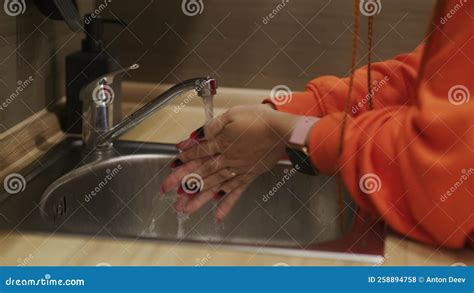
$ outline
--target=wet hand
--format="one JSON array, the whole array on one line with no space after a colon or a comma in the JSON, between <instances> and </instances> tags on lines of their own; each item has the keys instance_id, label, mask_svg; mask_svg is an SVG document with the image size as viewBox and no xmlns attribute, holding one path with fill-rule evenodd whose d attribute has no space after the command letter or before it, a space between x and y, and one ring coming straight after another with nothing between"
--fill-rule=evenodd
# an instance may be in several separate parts
<instances>
[{"instance_id":1,"label":"wet hand","mask_svg":"<svg viewBox=\"0 0 474 293\"><path fill-rule=\"evenodd\" d=\"M165 180L162 186L162 192L168 192L178 187L178 198L176 206L177 210L186 213L193 213L213 198L221 200L216 212L216 220L220 221L228 214L247 187L261 174L273 168L284 155L288 140L292 130L299 118L298 116L273 110L270 105L236 106L224 114L212 120L202 128L193 133L191 138L177 145L181 151L174 163L176 169Z\"/></svg>"}]
</instances>

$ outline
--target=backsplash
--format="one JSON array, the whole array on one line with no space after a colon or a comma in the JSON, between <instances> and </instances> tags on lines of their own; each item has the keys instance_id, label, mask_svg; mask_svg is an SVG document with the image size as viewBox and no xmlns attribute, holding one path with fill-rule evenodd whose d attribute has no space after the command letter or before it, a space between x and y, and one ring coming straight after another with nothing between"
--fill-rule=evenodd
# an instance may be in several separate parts
<instances>
[{"instance_id":1,"label":"backsplash","mask_svg":"<svg viewBox=\"0 0 474 293\"><path fill-rule=\"evenodd\" d=\"M64 56L80 47L80 34L73 34L64 23L47 19L42 15L31 1L6 1L9 5L2 5L0 12L0 134L16 124L43 109L51 105L54 100L63 95L64 89L63 77L64 73ZM92 2L88 1L80 6L82 10L91 7Z\"/></svg>"},{"instance_id":2,"label":"backsplash","mask_svg":"<svg viewBox=\"0 0 474 293\"><path fill-rule=\"evenodd\" d=\"M109 40L120 41L120 50L123 62L127 64L138 62L142 68L134 74L133 79L139 81L173 83L193 76L211 75L217 78L221 85L236 87L271 88L279 84L287 86L294 90L302 90L310 79L323 74L347 75L350 63L352 0L220 0L187 0L163 1L143 0L130 5L128 1L115 1L110 4L111 12L129 22L129 30L114 29L114 33L109 34ZM375 17L375 51L374 60L382 60L413 49L423 38L428 26L435 0L400 0L396 1L381 1L380 14ZM362 16L362 49L360 65L364 63L367 17Z\"/></svg>"},{"instance_id":3,"label":"backsplash","mask_svg":"<svg viewBox=\"0 0 474 293\"><path fill-rule=\"evenodd\" d=\"M352 0L284 0L278 1L256 0L228 0L224 1L210 0L157 1L151 0L135 1L131 6L129 1L109 0L79 1L81 12L93 10L98 14L115 18L121 18L130 24L126 29L110 26L105 28L108 49L118 50L122 66L139 62L142 68L127 78L136 81L159 83L174 83L190 77L212 75L224 86L255 88L271 88L277 85L284 85L294 90L302 90L310 79L323 74L346 75L349 69L350 57ZM79 48L82 34L73 34L64 23L46 19L37 9L31 0L27 0L19 11L11 11L4 5L0 12L0 133L51 104L56 99L64 95L64 56ZM411 1L412 0L382 1L383 8L375 20L375 60L382 60L412 49L423 39L435 0ZM366 17L362 16L362 53L366 39ZM360 65L366 61L361 57Z\"/></svg>"}]
</instances>

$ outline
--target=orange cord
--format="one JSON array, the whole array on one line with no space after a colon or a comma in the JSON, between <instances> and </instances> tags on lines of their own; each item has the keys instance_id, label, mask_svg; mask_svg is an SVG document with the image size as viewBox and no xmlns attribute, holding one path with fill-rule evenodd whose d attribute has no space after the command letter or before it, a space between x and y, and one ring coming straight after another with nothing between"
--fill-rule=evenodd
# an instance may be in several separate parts
<instances>
[{"instance_id":1,"label":"orange cord","mask_svg":"<svg viewBox=\"0 0 474 293\"><path fill-rule=\"evenodd\" d=\"M374 21L373 16L369 16L368 19L368 44L367 73L367 78L368 98L368 102L369 110L373 110L373 96L374 94L372 90L372 79L371 72L372 68L371 67L372 63L373 31L373 23Z\"/></svg>"},{"instance_id":2,"label":"orange cord","mask_svg":"<svg viewBox=\"0 0 474 293\"><path fill-rule=\"evenodd\" d=\"M343 139L345 134L345 130L347 121L347 117L350 110L350 102L352 94L354 77L354 73L356 69L357 61L358 50L360 29L360 13L359 8L360 0L354 0L353 13L353 26L352 41L351 72L349 80L349 90L345 100L344 109L344 114L342 122L338 148L338 172L340 172L341 164L341 157L343 150ZM340 213L339 214L339 219L341 230L344 231L345 227L343 215L343 211L345 207L344 202L343 194L344 184L340 173L338 177L337 190L338 204Z\"/></svg>"},{"instance_id":3,"label":"orange cord","mask_svg":"<svg viewBox=\"0 0 474 293\"><path fill-rule=\"evenodd\" d=\"M340 211L339 218L341 229L343 232L345 227L344 222L343 213L341 212L345 209L343 195L344 184L340 173L342 166L342 157L347 120L350 112L350 104L353 90L354 76L356 70L359 45L360 31L360 9L359 11L360 0L354 0L353 15L353 26L352 41L351 72L349 80L349 87L344 106L344 116L341 124L341 128L338 149L338 170L339 174L337 187L338 203ZM374 24L373 16L368 16L368 43L367 78L368 104L369 110L373 110L372 82L371 67L372 63L373 39L373 22Z\"/></svg>"}]
</instances>

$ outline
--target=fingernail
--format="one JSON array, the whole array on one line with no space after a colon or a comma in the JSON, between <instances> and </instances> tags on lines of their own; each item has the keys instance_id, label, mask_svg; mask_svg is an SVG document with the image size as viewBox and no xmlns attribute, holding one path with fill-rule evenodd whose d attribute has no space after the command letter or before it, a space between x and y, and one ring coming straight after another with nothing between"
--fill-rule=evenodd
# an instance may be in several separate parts
<instances>
[{"instance_id":1,"label":"fingernail","mask_svg":"<svg viewBox=\"0 0 474 293\"><path fill-rule=\"evenodd\" d=\"M179 158L178 158L174 160L170 166L172 168L176 168L184 164L183 163Z\"/></svg>"},{"instance_id":2,"label":"fingernail","mask_svg":"<svg viewBox=\"0 0 474 293\"><path fill-rule=\"evenodd\" d=\"M200 143L196 140L191 138L190 139L186 139L186 140L181 142L177 144L176 143L176 148L179 150L181 150L192 144L196 143Z\"/></svg>"},{"instance_id":3,"label":"fingernail","mask_svg":"<svg viewBox=\"0 0 474 293\"><path fill-rule=\"evenodd\" d=\"M198 139L199 140L204 139L205 135L204 131L204 127L202 126L191 133L190 138L194 139Z\"/></svg>"},{"instance_id":4,"label":"fingernail","mask_svg":"<svg viewBox=\"0 0 474 293\"><path fill-rule=\"evenodd\" d=\"M218 193L214 194L214 198L215 200L219 200L226 195L226 192L222 190L221 189Z\"/></svg>"},{"instance_id":5,"label":"fingernail","mask_svg":"<svg viewBox=\"0 0 474 293\"><path fill-rule=\"evenodd\" d=\"M164 186L160 186L160 193L162 194L166 194L167 193L165 189L164 190Z\"/></svg>"}]
</instances>

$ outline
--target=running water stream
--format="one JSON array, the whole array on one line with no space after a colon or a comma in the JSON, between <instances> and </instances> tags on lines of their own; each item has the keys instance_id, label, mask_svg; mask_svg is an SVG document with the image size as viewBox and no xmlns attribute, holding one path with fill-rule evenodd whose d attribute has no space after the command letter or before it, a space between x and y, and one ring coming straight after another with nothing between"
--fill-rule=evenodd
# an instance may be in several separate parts
<instances>
[{"instance_id":1,"label":"running water stream","mask_svg":"<svg viewBox=\"0 0 474 293\"><path fill-rule=\"evenodd\" d=\"M210 96L206 96L202 97L205 117L205 123L208 123L214 116L213 97L214 99L213 95L208 95ZM189 219L189 215L188 215L178 212L177 215L177 238L182 240L185 236L185 222ZM213 202L213 210L214 214L217 207L217 202ZM219 225L216 224L216 229L223 228L223 223Z\"/></svg>"}]
</instances>

